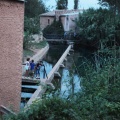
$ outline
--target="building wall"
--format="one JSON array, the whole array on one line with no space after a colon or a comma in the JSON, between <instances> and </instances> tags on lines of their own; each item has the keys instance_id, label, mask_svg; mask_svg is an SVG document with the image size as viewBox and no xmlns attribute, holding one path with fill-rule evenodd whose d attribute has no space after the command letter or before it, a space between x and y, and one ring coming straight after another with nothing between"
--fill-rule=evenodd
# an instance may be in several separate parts
<instances>
[{"instance_id":1,"label":"building wall","mask_svg":"<svg viewBox=\"0 0 120 120\"><path fill-rule=\"evenodd\" d=\"M23 40L23 32L24 14L24 6L23 2L19 2L16 0L0 0L0 57L1 55L0 60L0 105L4 105L4 106L13 110L14 111L18 111L20 107L21 93L21 85L22 67L22 58Z\"/></svg>"},{"instance_id":2,"label":"building wall","mask_svg":"<svg viewBox=\"0 0 120 120\"><path fill-rule=\"evenodd\" d=\"M59 20L59 17L63 14L71 13L80 12L82 10L76 10L72 9L74 10L56 10L55 12L56 20Z\"/></svg>"},{"instance_id":3,"label":"building wall","mask_svg":"<svg viewBox=\"0 0 120 120\"><path fill-rule=\"evenodd\" d=\"M64 16L60 17L62 25L63 25L64 31L66 30L66 18L67 17Z\"/></svg>"},{"instance_id":4,"label":"building wall","mask_svg":"<svg viewBox=\"0 0 120 120\"><path fill-rule=\"evenodd\" d=\"M42 30L47 27L47 26L52 24L55 18L54 16L49 17L51 16L41 16L40 19L40 26Z\"/></svg>"},{"instance_id":5,"label":"building wall","mask_svg":"<svg viewBox=\"0 0 120 120\"><path fill-rule=\"evenodd\" d=\"M56 19L58 22L59 18L60 18L64 28L64 31L68 31L76 29L75 28L75 22L71 21L78 17L79 12L81 12L84 10L55 10L55 16L46 16L48 15L42 16L40 18L40 26L42 30L46 27L48 26L46 25L51 25L54 20ZM69 13L73 13L74 14L70 15L69 14ZM63 15L65 14L68 14L68 15ZM75 13L77 13L78 11L78 14ZM49 24L48 22L49 19Z\"/></svg>"},{"instance_id":6,"label":"building wall","mask_svg":"<svg viewBox=\"0 0 120 120\"><path fill-rule=\"evenodd\" d=\"M69 30L75 31L76 26L75 19L79 18L78 17L78 14L74 14L76 15L70 15L69 18Z\"/></svg>"},{"instance_id":7,"label":"building wall","mask_svg":"<svg viewBox=\"0 0 120 120\"><path fill-rule=\"evenodd\" d=\"M78 14L75 14L71 15L61 16L61 21L63 25L64 29L64 31L72 31L70 30L75 31L76 25L74 21L74 20L78 18Z\"/></svg>"}]
</instances>

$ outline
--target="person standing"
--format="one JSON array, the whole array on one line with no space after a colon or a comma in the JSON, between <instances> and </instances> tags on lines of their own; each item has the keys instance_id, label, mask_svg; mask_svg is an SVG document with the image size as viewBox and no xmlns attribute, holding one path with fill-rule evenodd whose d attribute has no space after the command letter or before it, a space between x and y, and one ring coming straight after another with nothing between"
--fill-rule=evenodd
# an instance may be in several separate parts
<instances>
[{"instance_id":1,"label":"person standing","mask_svg":"<svg viewBox=\"0 0 120 120\"><path fill-rule=\"evenodd\" d=\"M25 77L29 77L30 64L29 60L30 62L30 58L27 58L25 64Z\"/></svg>"},{"instance_id":2,"label":"person standing","mask_svg":"<svg viewBox=\"0 0 120 120\"><path fill-rule=\"evenodd\" d=\"M32 77L34 77L35 65L34 61L33 59L30 63L30 72Z\"/></svg>"},{"instance_id":3,"label":"person standing","mask_svg":"<svg viewBox=\"0 0 120 120\"><path fill-rule=\"evenodd\" d=\"M35 71L36 79L40 79L40 64L38 62L37 65L35 67Z\"/></svg>"},{"instance_id":4,"label":"person standing","mask_svg":"<svg viewBox=\"0 0 120 120\"><path fill-rule=\"evenodd\" d=\"M46 69L45 68L45 64L44 66L43 61L40 61L40 78L45 79L45 77L47 77Z\"/></svg>"}]
</instances>

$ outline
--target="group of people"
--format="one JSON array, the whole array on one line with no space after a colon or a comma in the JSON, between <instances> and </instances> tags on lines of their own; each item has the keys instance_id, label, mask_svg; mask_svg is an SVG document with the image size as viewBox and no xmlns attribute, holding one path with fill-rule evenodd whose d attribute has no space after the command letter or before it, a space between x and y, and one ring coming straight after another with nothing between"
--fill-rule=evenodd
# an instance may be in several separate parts
<instances>
[{"instance_id":1,"label":"group of people","mask_svg":"<svg viewBox=\"0 0 120 120\"><path fill-rule=\"evenodd\" d=\"M27 59L25 63L25 77L30 77L34 78L34 77L38 79L43 78L45 78L45 75L47 78L47 75L44 64L43 65L43 61L41 61L36 64L35 65L34 60L31 60L30 62L30 58L27 58Z\"/></svg>"}]
</instances>

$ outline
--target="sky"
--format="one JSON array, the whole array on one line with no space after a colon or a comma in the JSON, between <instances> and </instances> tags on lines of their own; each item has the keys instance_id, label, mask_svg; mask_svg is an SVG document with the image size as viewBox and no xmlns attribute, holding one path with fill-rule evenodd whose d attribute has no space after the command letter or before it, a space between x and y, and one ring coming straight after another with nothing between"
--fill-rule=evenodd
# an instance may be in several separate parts
<instances>
[{"instance_id":1,"label":"sky","mask_svg":"<svg viewBox=\"0 0 120 120\"><path fill-rule=\"evenodd\" d=\"M98 2L98 0L79 0L79 7L78 5L79 9L87 9L93 7L93 8L97 8L101 7L97 4ZM56 4L55 0L43 0L47 7L50 7L50 10L55 10ZM68 9L73 9L74 7L74 0L68 0Z\"/></svg>"}]
</instances>

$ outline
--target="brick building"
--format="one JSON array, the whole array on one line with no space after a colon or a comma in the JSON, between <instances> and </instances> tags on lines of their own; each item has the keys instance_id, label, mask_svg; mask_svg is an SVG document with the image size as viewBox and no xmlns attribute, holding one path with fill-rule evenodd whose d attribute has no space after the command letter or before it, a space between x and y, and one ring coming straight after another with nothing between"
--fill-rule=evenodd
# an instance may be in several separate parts
<instances>
[{"instance_id":1,"label":"brick building","mask_svg":"<svg viewBox=\"0 0 120 120\"><path fill-rule=\"evenodd\" d=\"M22 69L21 67L22 63L22 59L23 41L23 35L24 17L24 0L0 0L0 107L1 105L11 109L14 111L19 111L20 106L21 94L21 83Z\"/></svg>"}]
</instances>

